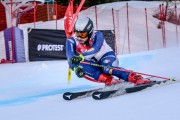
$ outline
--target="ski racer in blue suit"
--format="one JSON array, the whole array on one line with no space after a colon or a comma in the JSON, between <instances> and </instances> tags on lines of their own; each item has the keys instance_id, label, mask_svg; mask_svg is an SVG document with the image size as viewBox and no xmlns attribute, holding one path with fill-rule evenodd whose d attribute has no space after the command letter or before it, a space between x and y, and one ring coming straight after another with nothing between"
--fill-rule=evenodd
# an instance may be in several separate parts
<instances>
[{"instance_id":1,"label":"ski racer in blue suit","mask_svg":"<svg viewBox=\"0 0 180 120\"><path fill-rule=\"evenodd\" d=\"M76 33L66 40L66 54L70 68L75 71L76 75L80 78L84 77L85 78L92 81L104 83L107 85L115 84L121 82L122 80L134 83L136 85L141 84L145 84L150 82L149 80L145 80L141 75L136 75L136 73L132 71L128 71L118 67L119 62L117 57L116 57L115 53L111 48L106 42L104 39L103 34L99 31L94 31L93 28L93 23L91 19L87 17L83 17L77 19L74 26L74 33ZM114 76L118 77L120 79L115 79ZM103 67L99 67L100 64Z\"/></svg>"}]
</instances>

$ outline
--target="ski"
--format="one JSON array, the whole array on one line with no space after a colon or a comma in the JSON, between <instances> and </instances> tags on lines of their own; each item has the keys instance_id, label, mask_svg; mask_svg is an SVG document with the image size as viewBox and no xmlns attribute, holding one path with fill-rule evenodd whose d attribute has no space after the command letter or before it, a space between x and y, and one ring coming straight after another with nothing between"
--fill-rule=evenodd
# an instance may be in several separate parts
<instances>
[{"instance_id":1,"label":"ski","mask_svg":"<svg viewBox=\"0 0 180 120\"><path fill-rule=\"evenodd\" d=\"M101 91L96 91L92 94L92 98L96 100L100 100L112 97L123 95L127 93L131 93L140 91L145 89L149 87L151 87L155 85L160 85L160 84L164 85L168 82L177 82L174 80L168 80L164 81L154 81L148 84L142 84L137 86L124 88L125 89L120 88L115 90Z\"/></svg>"},{"instance_id":2,"label":"ski","mask_svg":"<svg viewBox=\"0 0 180 120\"><path fill-rule=\"evenodd\" d=\"M65 92L63 95L64 100L68 100L68 101L76 99L84 98L92 96L93 92L100 91L104 91L113 90L121 88L125 88L130 87L135 85L133 84L128 82L124 82L123 80L123 82L116 84L112 84L112 85L101 88L97 88L89 90L74 92Z\"/></svg>"},{"instance_id":3,"label":"ski","mask_svg":"<svg viewBox=\"0 0 180 120\"><path fill-rule=\"evenodd\" d=\"M66 92L63 94L63 98L66 100L70 100L69 101L71 100L83 98L87 97L92 96L92 93L101 89L103 88L98 88L96 89L88 90L84 91L74 92Z\"/></svg>"}]
</instances>

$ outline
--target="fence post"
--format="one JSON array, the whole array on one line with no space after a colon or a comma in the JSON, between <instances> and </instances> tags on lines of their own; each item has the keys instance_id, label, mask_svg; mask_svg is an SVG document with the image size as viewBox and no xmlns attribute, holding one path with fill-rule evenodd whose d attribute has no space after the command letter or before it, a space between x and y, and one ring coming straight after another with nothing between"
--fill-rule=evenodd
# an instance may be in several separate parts
<instances>
[{"instance_id":1,"label":"fence post","mask_svg":"<svg viewBox=\"0 0 180 120\"><path fill-rule=\"evenodd\" d=\"M164 20L165 22L165 17L166 17L164 13L164 4L163 4L161 5L160 6L160 17L161 23L162 35L163 47L166 47L165 32L165 24Z\"/></svg>"},{"instance_id":2,"label":"fence post","mask_svg":"<svg viewBox=\"0 0 180 120\"><path fill-rule=\"evenodd\" d=\"M14 63L15 61L15 54L14 56L15 53L14 52L15 48L14 43L15 45L14 38L14 27L13 20L14 16L13 7L13 1L12 0L10 1L11 13L11 25L12 29L11 30L12 34L11 35L12 37L11 48L12 46L11 51L12 56L10 56L10 60L11 59L13 60L10 62Z\"/></svg>"},{"instance_id":3,"label":"fence post","mask_svg":"<svg viewBox=\"0 0 180 120\"><path fill-rule=\"evenodd\" d=\"M114 9L112 7L112 16L113 22L114 34L114 39L115 51L116 55L117 54L117 50L116 39L116 34L115 25L115 21L114 17L115 19L114 13Z\"/></svg>"},{"instance_id":4,"label":"fence post","mask_svg":"<svg viewBox=\"0 0 180 120\"><path fill-rule=\"evenodd\" d=\"M148 52L149 50L149 37L148 28L148 24L147 13L147 9L145 7L145 13L146 21L146 25L147 37L147 42Z\"/></svg>"},{"instance_id":5,"label":"fence post","mask_svg":"<svg viewBox=\"0 0 180 120\"><path fill-rule=\"evenodd\" d=\"M34 28L36 28L36 24L35 26L36 20L36 2L34 0L33 4L34 8Z\"/></svg>"},{"instance_id":6,"label":"fence post","mask_svg":"<svg viewBox=\"0 0 180 120\"><path fill-rule=\"evenodd\" d=\"M58 12L57 2L55 2L54 6L55 4L55 10L56 20L55 18L56 22L56 31L57 29L57 22L58 16L57 18Z\"/></svg>"},{"instance_id":7,"label":"fence post","mask_svg":"<svg viewBox=\"0 0 180 120\"><path fill-rule=\"evenodd\" d=\"M178 47L178 31L177 26L178 22L177 15L177 7L175 3L175 10L176 22L176 42Z\"/></svg>"},{"instance_id":8,"label":"fence post","mask_svg":"<svg viewBox=\"0 0 180 120\"><path fill-rule=\"evenodd\" d=\"M116 29L117 27L116 32L117 30L116 35L116 44L117 52L117 56L119 54L119 50L120 46L118 43L120 43L120 39L121 41L120 36L120 28L119 30L120 25L119 14L119 10L116 10L116 22L117 20L116 25L117 26Z\"/></svg>"},{"instance_id":9,"label":"fence post","mask_svg":"<svg viewBox=\"0 0 180 120\"><path fill-rule=\"evenodd\" d=\"M95 12L96 24L96 30L98 30L98 24L97 11L97 6L95 4Z\"/></svg>"},{"instance_id":10,"label":"fence post","mask_svg":"<svg viewBox=\"0 0 180 120\"><path fill-rule=\"evenodd\" d=\"M128 3L126 3L127 11L127 22L128 34L128 49L129 53L131 53L130 46L130 40L129 27L129 16L128 7Z\"/></svg>"}]
</instances>

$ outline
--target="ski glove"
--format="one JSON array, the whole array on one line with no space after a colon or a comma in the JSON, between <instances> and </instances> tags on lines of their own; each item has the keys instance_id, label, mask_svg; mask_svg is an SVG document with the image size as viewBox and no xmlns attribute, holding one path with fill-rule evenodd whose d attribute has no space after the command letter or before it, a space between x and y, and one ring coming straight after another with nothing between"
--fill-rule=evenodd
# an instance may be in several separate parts
<instances>
[{"instance_id":1,"label":"ski glove","mask_svg":"<svg viewBox=\"0 0 180 120\"><path fill-rule=\"evenodd\" d=\"M78 55L80 56L74 56L71 58L70 59L70 63L77 65L82 61L84 61L84 56L82 55Z\"/></svg>"},{"instance_id":2,"label":"ski glove","mask_svg":"<svg viewBox=\"0 0 180 120\"><path fill-rule=\"evenodd\" d=\"M78 66L74 68L74 70L76 74L79 78L82 78L84 75L84 71L81 69L83 68Z\"/></svg>"}]
</instances>

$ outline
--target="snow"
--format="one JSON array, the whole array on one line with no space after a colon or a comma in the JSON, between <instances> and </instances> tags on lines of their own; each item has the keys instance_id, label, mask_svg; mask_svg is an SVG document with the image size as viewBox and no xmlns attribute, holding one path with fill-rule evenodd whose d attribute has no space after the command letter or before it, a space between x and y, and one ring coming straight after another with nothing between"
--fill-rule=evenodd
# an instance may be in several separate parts
<instances>
[{"instance_id":1,"label":"snow","mask_svg":"<svg viewBox=\"0 0 180 120\"><path fill-rule=\"evenodd\" d=\"M107 120L111 119L116 120L120 119L127 120L135 119L140 120L157 120L161 119L166 120L172 119L175 120L179 120L180 116L179 112L180 100L179 94L180 90L180 83L170 85L125 95L100 101L94 101L91 97L72 101L64 101L61 94L67 91L77 91L95 88L104 86L101 84L90 82L84 79L78 79L73 72L71 84L67 84L67 70L68 66L66 60L63 61L54 61L32 62L26 63L6 64L2 64L0 68L0 77L1 75L0 84L0 115L2 120L10 120L14 118L18 120L37 120L41 119L46 120L55 120L64 119L68 120L73 119L80 119L93 120L103 119ZM180 78L179 72L180 62L180 48L167 48L169 49L164 49L129 55L119 56L122 67L131 68L136 71L166 77L174 77L179 80Z\"/></svg>"},{"instance_id":2,"label":"snow","mask_svg":"<svg viewBox=\"0 0 180 120\"><path fill-rule=\"evenodd\" d=\"M73 72L71 82L69 85L67 79L67 75L68 65L66 60L60 60L58 61L53 61L33 62L10 64L0 64L0 115L2 120L10 120L14 119L19 120L121 120L171 120L180 120L180 114L179 108L180 104L180 99L179 95L180 91L180 83L173 84L165 86L134 93L128 94L121 96L99 101L95 101L90 97L72 101L66 101L62 99L62 94L67 91L78 91L105 86L103 84L91 82L87 80L77 78ZM180 74L179 70L180 66L180 47L172 47L159 49L131 54L121 55L119 57L120 66L137 72L141 72L154 75L166 77L174 77L178 80L180 80ZM135 6L141 4L138 2L133 2ZM108 8L108 3L103 6ZM140 28L138 31L142 32Z\"/></svg>"}]
</instances>

